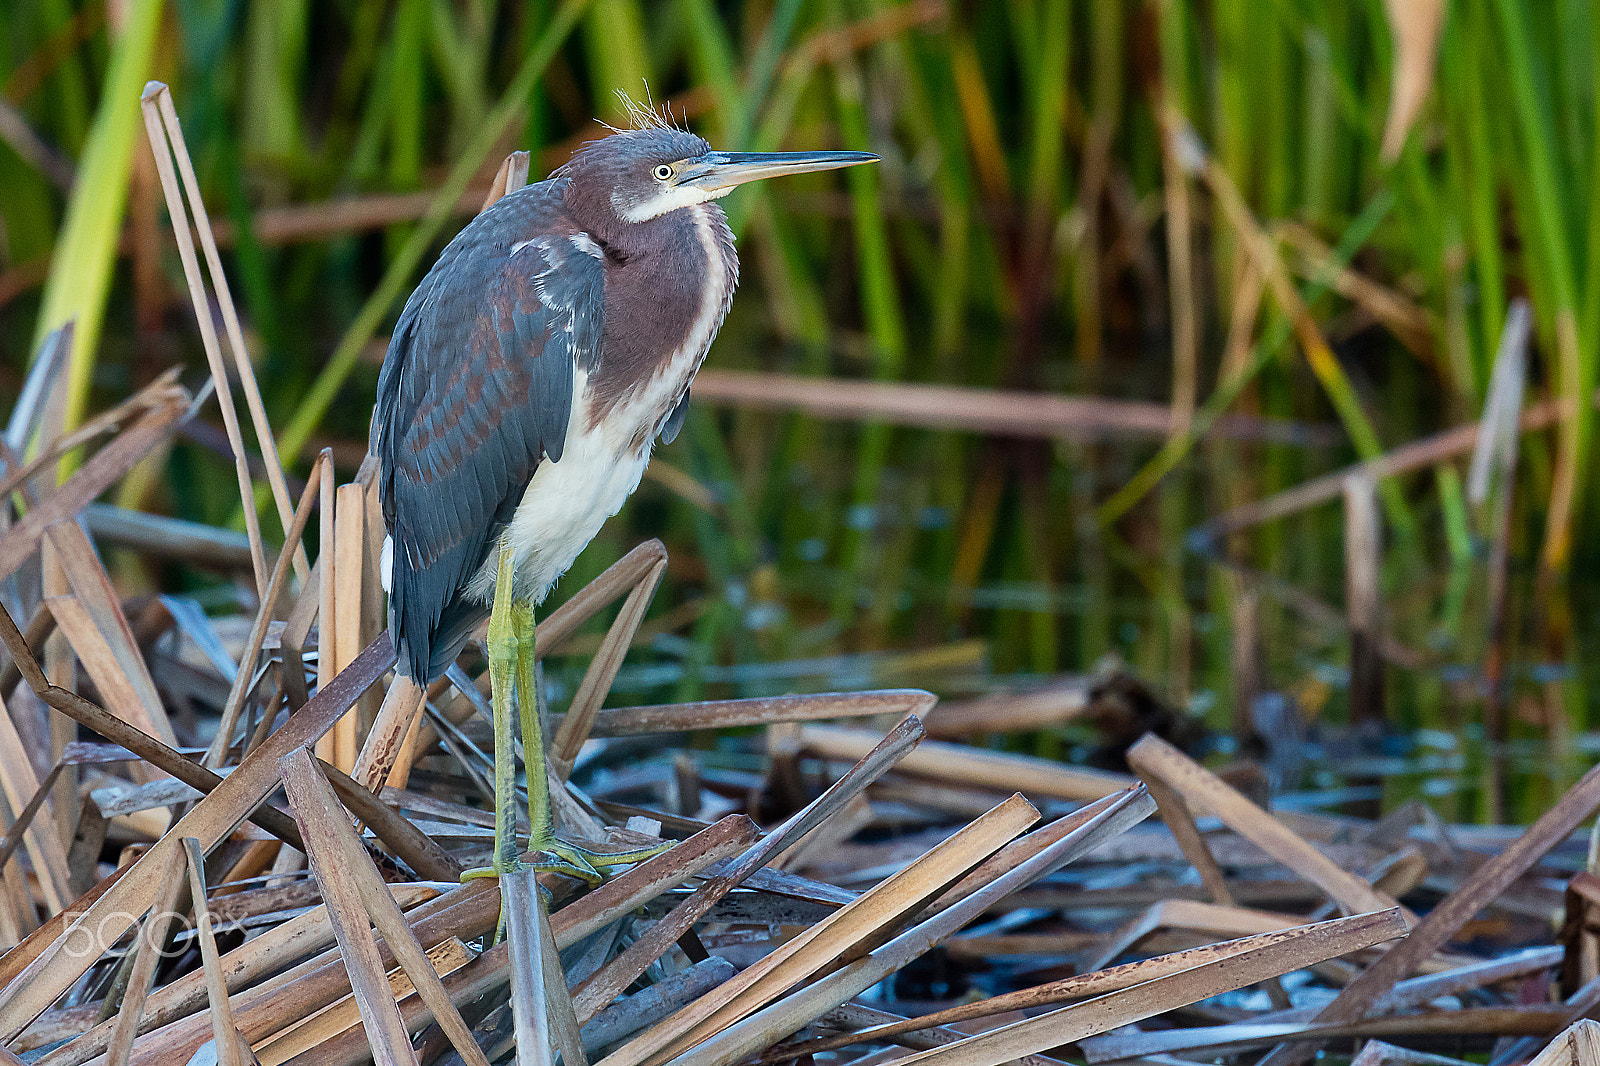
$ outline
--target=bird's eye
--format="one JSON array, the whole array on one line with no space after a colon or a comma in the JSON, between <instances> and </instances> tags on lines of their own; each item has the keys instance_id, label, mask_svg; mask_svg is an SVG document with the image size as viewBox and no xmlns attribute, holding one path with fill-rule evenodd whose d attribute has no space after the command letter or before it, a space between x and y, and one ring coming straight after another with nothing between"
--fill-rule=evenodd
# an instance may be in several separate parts
<instances>
[{"instance_id":1,"label":"bird's eye","mask_svg":"<svg viewBox=\"0 0 1600 1066\"><path fill-rule=\"evenodd\" d=\"M673 174L673 168L667 164L662 164L655 167L653 173L655 178L660 181L664 182L670 179Z\"/></svg>"}]
</instances>

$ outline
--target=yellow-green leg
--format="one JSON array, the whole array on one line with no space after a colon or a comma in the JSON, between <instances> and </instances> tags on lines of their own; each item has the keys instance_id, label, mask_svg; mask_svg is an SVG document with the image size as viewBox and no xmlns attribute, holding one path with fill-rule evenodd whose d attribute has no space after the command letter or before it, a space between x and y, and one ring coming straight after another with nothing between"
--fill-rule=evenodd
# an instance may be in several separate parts
<instances>
[{"instance_id":1,"label":"yellow-green leg","mask_svg":"<svg viewBox=\"0 0 1600 1066\"><path fill-rule=\"evenodd\" d=\"M495 832L492 868L497 875L515 869L518 853L516 838L515 762L511 706L513 673L517 659L517 649L512 598L513 559L509 543L502 543L499 552L495 593L487 635L486 650L491 681L491 703L493 716Z\"/></svg>"},{"instance_id":2,"label":"yellow-green leg","mask_svg":"<svg viewBox=\"0 0 1600 1066\"><path fill-rule=\"evenodd\" d=\"M516 677L530 826L528 850L535 853L534 865L543 870L553 870L598 886L605 879L600 870L639 861L657 854L660 849L643 849L617 854L597 853L559 839L552 833L548 771L542 721L539 710L535 617L531 604L517 603L511 608L511 622L515 632L517 652Z\"/></svg>"},{"instance_id":3,"label":"yellow-green leg","mask_svg":"<svg viewBox=\"0 0 1600 1066\"><path fill-rule=\"evenodd\" d=\"M518 851L516 835L516 790L513 721L511 702L518 654L512 597L513 560L509 545L503 543L499 549L495 590L485 648L490 676L494 755L493 780L495 831L492 866L464 871L461 879L501 875L517 868Z\"/></svg>"},{"instance_id":4,"label":"yellow-green leg","mask_svg":"<svg viewBox=\"0 0 1600 1066\"><path fill-rule=\"evenodd\" d=\"M550 805L543 733L538 707L534 613L531 604L513 602L514 567L510 545L503 542L499 549L495 590L485 648L490 674L494 745L495 842L491 867L465 871L461 878L496 876L520 868L516 828L516 801L512 701L513 685L517 693L527 781L530 826L529 849L535 853L534 868L563 873L597 885L605 879L600 871L648 859L670 845L620 853L596 853L556 839L551 830Z\"/></svg>"},{"instance_id":5,"label":"yellow-green leg","mask_svg":"<svg viewBox=\"0 0 1600 1066\"><path fill-rule=\"evenodd\" d=\"M535 619L532 604L518 603L511 607L511 618L516 640L516 677L527 791L530 829L528 847L531 851L547 851L551 842L550 803L543 731L539 710L537 682Z\"/></svg>"}]
</instances>

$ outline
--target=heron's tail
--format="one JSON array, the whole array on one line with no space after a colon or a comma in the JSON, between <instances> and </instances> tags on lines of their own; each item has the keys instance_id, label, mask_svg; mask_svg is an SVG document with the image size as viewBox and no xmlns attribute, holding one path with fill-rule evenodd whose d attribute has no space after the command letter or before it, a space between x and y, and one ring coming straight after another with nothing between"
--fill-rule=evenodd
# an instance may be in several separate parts
<instances>
[{"instance_id":1,"label":"heron's tail","mask_svg":"<svg viewBox=\"0 0 1600 1066\"><path fill-rule=\"evenodd\" d=\"M425 685L442 676L462 651L474 630L490 615L488 608L461 597L447 607L439 620L424 640L414 640L410 634L403 634L398 642L399 659L403 672Z\"/></svg>"}]
</instances>

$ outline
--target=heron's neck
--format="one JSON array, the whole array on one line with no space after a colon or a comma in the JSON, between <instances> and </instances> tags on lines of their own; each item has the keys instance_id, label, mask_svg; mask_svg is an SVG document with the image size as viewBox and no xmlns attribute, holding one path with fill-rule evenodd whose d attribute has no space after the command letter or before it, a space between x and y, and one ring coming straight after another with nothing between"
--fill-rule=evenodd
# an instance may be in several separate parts
<instances>
[{"instance_id":1,"label":"heron's neck","mask_svg":"<svg viewBox=\"0 0 1600 1066\"><path fill-rule=\"evenodd\" d=\"M606 409L626 396L661 390L668 408L659 412L663 419L686 388L722 322L737 284L738 266L731 230L721 209L714 204L699 204L633 227L628 241L617 246L618 258L607 257L604 331L597 371L591 381L597 403Z\"/></svg>"}]
</instances>

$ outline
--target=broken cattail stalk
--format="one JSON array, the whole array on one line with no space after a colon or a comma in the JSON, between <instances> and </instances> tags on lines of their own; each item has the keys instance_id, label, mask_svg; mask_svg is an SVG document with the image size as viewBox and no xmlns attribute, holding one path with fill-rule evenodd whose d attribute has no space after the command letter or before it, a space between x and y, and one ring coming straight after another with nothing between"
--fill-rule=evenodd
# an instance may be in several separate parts
<instances>
[{"instance_id":1,"label":"broken cattail stalk","mask_svg":"<svg viewBox=\"0 0 1600 1066\"><path fill-rule=\"evenodd\" d=\"M394 663L394 650L385 633L358 657L353 664L290 718L135 863L133 875L120 878L9 983L0 989L0 1042L9 1042L77 979L127 928L155 902L153 871L165 869L183 836L197 837L204 849L215 845L265 799L278 782L277 760L289 751L312 742ZM88 938L75 943L72 953L63 948L76 931Z\"/></svg>"},{"instance_id":2,"label":"broken cattail stalk","mask_svg":"<svg viewBox=\"0 0 1600 1066\"><path fill-rule=\"evenodd\" d=\"M1391 909L1399 905L1355 875L1337 865L1221 779L1160 738L1149 733L1128 751L1129 765L1143 776L1156 776L1193 807L1203 809L1222 820L1226 825L1329 894L1346 910L1357 913Z\"/></svg>"},{"instance_id":3,"label":"broken cattail stalk","mask_svg":"<svg viewBox=\"0 0 1600 1066\"><path fill-rule=\"evenodd\" d=\"M912 750L923 734L920 721L907 715L880 743L819 797L733 861L731 869L707 881L654 927L573 992L580 1025L595 1016L675 943L723 897L859 793Z\"/></svg>"},{"instance_id":4,"label":"broken cattail stalk","mask_svg":"<svg viewBox=\"0 0 1600 1066\"><path fill-rule=\"evenodd\" d=\"M944 742L925 741L899 765L900 772L965 784L1019 791L1025 794L1081 801L1097 800L1126 788L1133 782L1125 775L1062 765ZM876 740L870 731L853 728L803 725L800 738L804 750L818 756L837 759L860 757Z\"/></svg>"},{"instance_id":5,"label":"broken cattail stalk","mask_svg":"<svg viewBox=\"0 0 1600 1066\"><path fill-rule=\"evenodd\" d=\"M458 1050L472 1066L487 1066L467 1027L446 994L438 976L350 824L349 816L306 749L299 748L286 753L280 761L285 789L309 847L308 856L323 892L341 953L350 967L356 998L369 1035L375 1031L385 1039L398 1030L405 1046L404 1054L397 1047L383 1049L397 1061L414 1061L414 1054L387 986L369 921L378 928L385 942ZM384 1061L384 1054L374 1054L378 1062Z\"/></svg>"},{"instance_id":6,"label":"broken cattail stalk","mask_svg":"<svg viewBox=\"0 0 1600 1066\"><path fill-rule=\"evenodd\" d=\"M1459 932L1462 926L1538 862L1553 845L1569 836L1600 807L1600 766L1591 770L1548 811L1501 852L1484 862L1455 890L1423 917L1403 942L1391 949L1339 993L1335 1000L1316 1015L1316 1023L1347 1024L1360 1020L1399 980L1414 970ZM1295 1046L1281 1045L1263 1059L1261 1066L1297 1066L1315 1053L1316 1043Z\"/></svg>"},{"instance_id":7,"label":"broken cattail stalk","mask_svg":"<svg viewBox=\"0 0 1600 1066\"><path fill-rule=\"evenodd\" d=\"M152 130L151 139L159 170L169 147L177 163L222 316L233 359L246 399L271 492L287 542L293 508L273 433L245 343L237 310L220 259L215 237L168 86L155 82L159 87L154 95L166 139L159 138ZM304 583L309 571L304 549L295 547L295 575ZM255 510L254 494L242 496L245 510ZM220 393L228 391L226 375L216 380ZM176 230L180 212L173 212L169 193L169 210ZM231 410L231 396L226 402Z\"/></svg>"},{"instance_id":8,"label":"broken cattail stalk","mask_svg":"<svg viewBox=\"0 0 1600 1066\"><path fill-rule=\"evenodd\" d=\"M685 1066L690 1059L699 1066L728 1066L798 1031L826 1011L843 1004L921 955L981 914L1002 897L1069 862L1101 842L1119 835L1152 813L1154 805L1142 786L1129 789L1095 818L965 898L906 931L866 955L733 1024L674 1060ZM602 1062L600 1066L618 1066L629 1061L627 1044ZM659 1055L643 1060L649 1066L657 1066L669 1059Z\"/></svg>"},{"instance_id":9,"label":"broken cattail stalk","mask_svg":"<svg viewBox=\"0 0 1600 1066\"><path fill-rule=\"evenodd\" d=\"M268 572L259 521L253 504L255 493L227 372L223 361L214 321L210 312L210 301L200 270L192 233L162 120L158 100L167 87L158 81L146 85L141 101L146 131L156 163L197 322L218 400L219 408L234 456L235 473L239 484L247 533L250 539L256 591L260 594L267 588Z\"/></svg>"},{"instance_id":10,"label":"broken cattail stalk","mask_svg":"<svg viewBox=\"0 0 1600 1066\"><path fill-rule=\"evenodd\" d=\"M902 1061L923 1066L999 1066L1020 1056L1069 1043L1158 1014L1182 1003L1190 1003L1281 975L1316 962L1357 951L1403 935L1407 926L1397 909L1333 920L1283 931L1275 939L1239 956L1212 961L973 1037L953 1045L913 1055Z\"/></svg>"}]
</instances>

